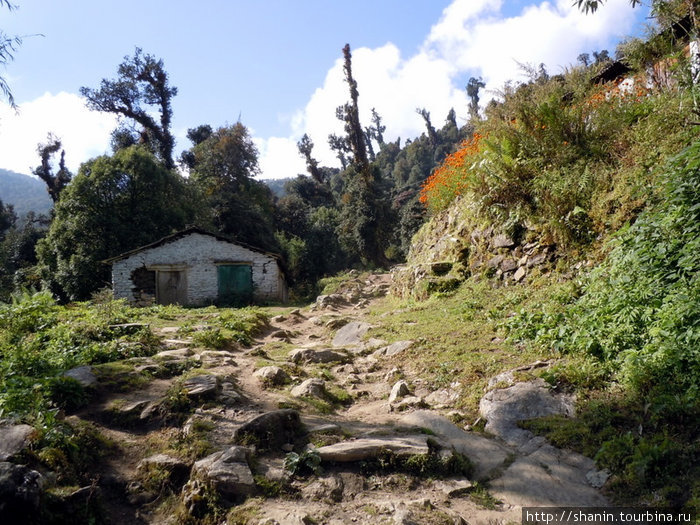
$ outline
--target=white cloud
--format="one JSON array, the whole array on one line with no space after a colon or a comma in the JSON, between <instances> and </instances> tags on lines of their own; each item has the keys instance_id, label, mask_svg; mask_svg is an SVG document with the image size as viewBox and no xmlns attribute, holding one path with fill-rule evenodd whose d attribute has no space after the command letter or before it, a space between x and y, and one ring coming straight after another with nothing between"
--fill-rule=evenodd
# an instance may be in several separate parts
<instances>
[{"instance_id":1,"label":"white cloud","mask_svg":"<svg viewBox=\"0 0 700 525\"><path fill-rule=\"evenodd\" d=\"M613 37L623 36L631 30L634 19L634 12L627 0L611 0L593 15L586 15L572 5L571 0L559 0L554 3L544 2L526 7L518 16L507 18L489 15L475 18L473 10L464 12L459 24L452 18L448 25L444 18L432 29L424 45L424 52L440 56L452 64L461 71L481 75L487 83L487 89L500 89L507 80L522 80L522 72L518 63L537 65L544 62L550 72L556 73L576 61L579 53L608 45ZM464 0L457 0L446 12L455 5L464 4Z\"/></svg>"},{"instance_id":2,"label":"white cloud","mask_svg":"<svg viewBox=\"0 0 700 525\"><path fill-rule=\"evenodd\" d=\"M571 5L571 0L544 1L527 6L516 16L507 17L501 14L503 0L456 0L444 10L440 19L431 29L420 51L412 57L403 58L398 48L390 43L376 49L360 48L353 50L353 73L358 83L361 120L365 126L369 125L371 108L375 106L387 128L385 135L388 140L412 138L424 132L423 120L414 112L417 107L429 110L434 126L440 127L450 108L455 108L458 117L466 118L468 102L463 79L469 76L482 76L487 85L482 104L509 80L523 80L523 73L518 63L534 65L544 63L550 73L557 73L575 62L580 53L604 47L631 30L635 14L627 0L610 0L593 15L586 15ZM335 108L348 100L348 90L343 78L342 61L340 57L328 72L323 85L314 92L306 106L292 120L292 135L288 138L275 138L275 147L261 148L261 166L279 166L274 172L264 173L264 177L293 176L297 171L283 169L281 150L291 154L296 142L306 132L315 143L314 155L324 165L338 166L337 160L326 143L329 133L342 133L342 125L335 117Z\"/></svg>"},{"instance_id":3,"label":"white cloud","mask_svg":"<svg viewBox=\"0 0 700 525\"><path fill-rule=\"evenodd\" d=\"M289 138L273 137L266 139L255 138L254 141L259 151L260 166L262 174L257 178L266 179L275 179L293 177L297 175L306 173L305 163L299 154L295 142Z\"/></svg>"},{"instance_id":4,"label":"white cloud","mask_svg":"<svg viewBox=\"0 0 700 525\"><path fill-rule=\"evenodd\" d=\"M575 62L579 53L612 45L613 39L631 31L635 13L627 0L610 0L593 15L585 15L571 5L572 0L551 0L532 3L515 16L506 16L501 12L507 4L502 0L454 0L427 33L423 45L416 54L405 58L392 42L373 49L361 47L353 50L353 72L358 83L361 120L365 126L369 126L372 107L382 116L387 140L415 138L426 130L415 108L424 108L430 111L434 127L441 127L450 108L456 109L459 123L466 118L468 102L465 90L466 79L470 76L482 76L488 85L482 97L482 104L508 80L522 80L522 73L517 62L535 65L543 62L552 74ZM115 117L86 109L80 96L63 92L55 95L48 93L37 99L21 104L21 117L16 117L10 108L0 102L0 167L25 173L38 164L35 145L45 141L49 131L63 140L69 167L75 171L80 163L108 150L109 135L116 122ZM256 138L263 178L289 177L305 172L304 162L297 152L296 142L307 132L315 143L314 155L323 165L338 166L338 161L326 142L330 133L342 134L342 123L335 118L335 108L349 100L340 56L327 73L323 85L316 89L305 106L290 118L290 133L288 137ZM177 130L178 143L186 143L183 130Z\"/></svg>"},{"instance_id":5,"label":"white cloud","mask_svg":"<svg viewBox=\"0 0 700 525\"><path fill-rule=\"evenodd\" d=\"M110 134L116 124L116 118L110 115L88 110L80 96L64 92L54 95L48 92L35 100L19 103L19 115L5 103L0 103L0 167L21 173L29 174L31 170L40 163L36 148L39 143L45 143L49 132L60 138L66 153L66 165L75 173L80 164L88 159L104 153L109 149Z\"/></svg>"}]
</instances>

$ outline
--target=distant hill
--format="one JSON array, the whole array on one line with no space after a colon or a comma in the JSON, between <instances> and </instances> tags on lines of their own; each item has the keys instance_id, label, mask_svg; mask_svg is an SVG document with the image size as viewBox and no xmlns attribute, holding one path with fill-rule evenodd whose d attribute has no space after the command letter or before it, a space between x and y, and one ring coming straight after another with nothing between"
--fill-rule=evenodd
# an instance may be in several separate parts
<instances>
[{"instance_id":1,"label":"distant hill","mask_svg":"<svg viewBox=\"0 0 700 525\"><path fill-rule=\"evenodd\" d=\"M44 183L36 178L4 169L0 169L0 199L4 203L13 205L15 209L16 215L20 218L30 211L47 214L52 207L52 202L49 196Z\"/></svg>"},{"instance_id":2,"label":"distant hill","mask_svg":"<svg viewBox=\"0 0 700 525\"><path fill-rule=\"evenodd\" d=\"M275 196L279 198L283 197L286 193L284 189L285 183L289 181L294 179L294 177L289 178L277 179L264 179L260 181L265 183L271 190Z\"/></svg>"}]
</instances>

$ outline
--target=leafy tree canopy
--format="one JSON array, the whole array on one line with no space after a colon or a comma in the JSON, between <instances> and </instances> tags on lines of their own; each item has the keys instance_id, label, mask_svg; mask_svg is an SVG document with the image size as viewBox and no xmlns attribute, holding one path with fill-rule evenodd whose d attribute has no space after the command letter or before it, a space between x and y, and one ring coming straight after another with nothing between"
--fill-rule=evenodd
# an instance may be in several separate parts
<instances>
[{"instance_id":1,"label":"leafy tree canopy","mask_svg":"<svg viewBox=\"0 0 700 525\"><path fill-rule=\"evenodd\" d=\"M174 139L170 130L172 115L171 100L177 93L177 88L170 86L168 75L164 68L163 61L143 52L137 47L133 57L126 56L118 68L118 78L114 80L103 79L98 90L81 86L80 92L87 99L89 108L99 111L113 113L131 120L142 127L140 142L149 144L168 170L174 167L173 157ZM159 114L158 121L152 115L154 105Z\"/></svg>"},{"instance_id":2,"label":"leafy tree canopy","mask_svg":"<svg viewBox=\"0 0 700 525\"><path fill-rule=\"evenodd\" d=\"M48 234L39 244L38 251L44 279L53 291L66 299L77 300L88 298L90 294L108 283L108 265L99 264L102 260L154 241L172 232L183 228L192 218L192 200L184 181L180 176L164 168L151 153L138 145L118 151L113 157L102 156L83 164L78 174L64 191L55 208L55 217Z\"/></svg>"}]
</instances>

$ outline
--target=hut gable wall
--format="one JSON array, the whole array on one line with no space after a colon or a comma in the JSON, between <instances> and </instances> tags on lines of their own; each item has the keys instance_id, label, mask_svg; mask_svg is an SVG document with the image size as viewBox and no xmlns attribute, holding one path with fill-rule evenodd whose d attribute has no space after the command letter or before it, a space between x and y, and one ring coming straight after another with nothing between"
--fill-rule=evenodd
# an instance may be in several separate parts
<instances>
[{"instance_id":1,"label":"hut gable wall","mask_svg":"<svg viewBox=\"0 0 700 525\"><path fill-rule=\"evenodd\" d=\"M187 304L200 305L216 301L218 289L217 264L228 263L249 263L252 269L253 295L255 301L285 300L284 281L275 257L251 250L245 247L218 239L212 236L198 233L192 233L163 244L136 252L122 259L114 261L112 267L112 282L115 297L126 299L133 302L141 299L141 293L132 280L133 273L139 269L152 270L162 269L186 270Z\"/></svg>"}]
</instances>

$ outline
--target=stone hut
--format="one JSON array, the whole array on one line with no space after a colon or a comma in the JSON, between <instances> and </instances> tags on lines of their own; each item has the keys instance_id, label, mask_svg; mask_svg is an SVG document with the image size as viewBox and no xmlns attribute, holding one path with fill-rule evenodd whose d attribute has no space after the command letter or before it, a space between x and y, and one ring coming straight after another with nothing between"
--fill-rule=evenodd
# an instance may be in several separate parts
<instances>
[{"instance_id":1,"label":"stone hut","mask_svg":"<svg viewBox=\"0 0 700 525\"><path fill-rule=\"evenodd\" d=\"M163 238L153 243L130 251L104 261L112 266L112 285L115 298L123 298L136 305L162 304L201 305L213 304L238 305L254 302L276 301L285 302L288 297L287 287L279 256L195 227L191 227Z\"/></svg>"}]
</instances>

